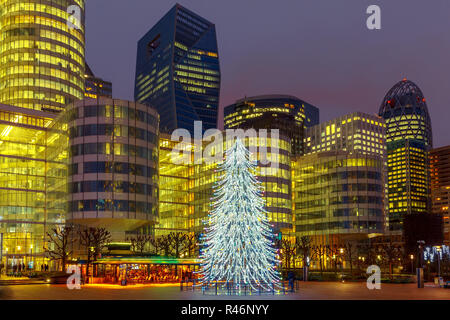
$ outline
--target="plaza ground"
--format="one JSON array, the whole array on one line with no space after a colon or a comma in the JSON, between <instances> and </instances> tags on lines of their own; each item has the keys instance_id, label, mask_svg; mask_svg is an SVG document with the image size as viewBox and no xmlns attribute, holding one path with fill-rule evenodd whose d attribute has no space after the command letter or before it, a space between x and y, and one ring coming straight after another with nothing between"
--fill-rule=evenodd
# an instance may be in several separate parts
<instances>
[{"instance_id":1,"label":"plaza ground","mask_svg":"<svg viewBox=\"0 0 450 320\"><path fill-rule=\"evenodd\" d=\"M0 299L37 300L151 300L173 300L246 299L272 299L309 300L313 299L324 300L444 300L450 300L450 290L436 287L426 283L424 289L417 288L416 284L381 284L381 290L368 290L365 282L348 282L344 283L336 282L301 282L299 291L295 293L290 293L286 295L276 296L269 295L265 296L247 296L243 297L203 295L201 292L181 291L179 285L169 286L155 286L125 287L115 286L111 287L97 286L84 286L79 290L70 290L64 285L41 284L37 285L20 285L0 286Z\"/></svg>"}]
</instances>

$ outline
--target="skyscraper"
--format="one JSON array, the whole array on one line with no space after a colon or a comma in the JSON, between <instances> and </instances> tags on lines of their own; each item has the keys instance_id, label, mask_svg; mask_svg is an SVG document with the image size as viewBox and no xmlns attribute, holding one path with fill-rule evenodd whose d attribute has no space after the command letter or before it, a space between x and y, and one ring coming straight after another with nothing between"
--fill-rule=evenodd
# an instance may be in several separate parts
<instances>
[{"instance_id":1,"label":"skyscraper","mask_svg":"<svg viewBox=\"0 0 450 320\"><path fill-rule=\"evenodd\" d=\"M64 106L84 96L84 69L85 43L84 20L84 0L69 0L51 1L29 0L25 1L9 0L0 0L0 103L42 111L51 112L57 112L63 110ZM68 9L72 5L76 5L80 9L81 19L79 28L69 28L67 22L69 18Z\"/></svg>"},{"instance_id":2,"label":"skyscraper","mask_svg":"<svg viewBox=\"0 0 450 320\"><path fill-rule=\"evenodd\" d=\"M94 74L86 62L85 68L86 66L85 73L85 92L84 94L86 98L91 98L96 99L99 97L103 97L112 98L112 83L104 80L94 75Z\"/></svg>"},{"instance_id":3,"label":"skyscraper","mask_svg":"<svg viewBox=\"0 0 450 320\"><path fill-rule=\"evenodd\" d=\"M443 147L437 148L430 151L430 160L431 182L432 208L433 214L443 214L443 219L445 240L449 246L450 242L450 146L445 146Z\"/></svg>"},{"instance_id":4,"label":"skyscraper","mask_svg":"<svg viewBox=\"0 0 450 320\"><path fill-rule=\"evenodd\" d=\"M357 152L364 154L370 154L379 156L385 159L386 155L386 144L385 129L386 125L383 119L377 116L358 112L354 112L306 129L305 134L305 154L309 154L326 151L338 151L336 150L348 151L352 153Z\"/></svg>"},{"instance_id":5,"label":"skyscraper","mask_svg":"<svg viewBox=\"0 0 450 320\"><path fill-rule=\"evenodd\" d=\"M291 140L293 154L300 155L304 153L303 143L304 131L305 127L310 127L319 123L319 109L293 96L285 95L260 95L262 96L248 97L235 101L237 102L224 108L224 129L234 129L238 128L247 129L251 128L258 129L279 129L280 133L290 138Z\"/></svg>"},{"instance_id":6,"label":"skyscraper","mask_svg":"<svg viewBox=\"0 0 450 320\"><path fill-rule=\"evenodd\" d=\"M383 233L385 228L386 196L386 160L385 121L380 117L359 112L354 112L306 129L305 134L305 156L298 157L292 162L293 170L293 192L296 232L298 236L311 236L314 242L330 245L341 245L346 241L357 241L367 239Z\"/></svg>"},{"instance_id":7,"label":"skyscraper","mask_svg":"<svg viewBox=\"0 0 450 320\"><path fill-rule=\"evenodd\" d=\"M389 209L389 227L393 232L402 230L403 217L407 214L424 213L430 212L430 194L428 153L432 145L432 135L431 122L426 103L423 93L417 85L409 80L404 79L392 87L385 96L380 107L379 114L386 122L386 135L388 159L388 187Z\"/></svg>"},{"instance_id":8,"label":"skyscraper","mask_svg":"<svg viewBox=\"0 0 450 320\"><path fill-rule=\"evenodd\" d=\"M156 107L161 117L161 131L170 133L177 128L184 128L194 134L194 121L202 121L204 130L217 127L217 116L219 104L220 80L220 70L215 25L178 4L177 4L138 42L135 87L135 98L137 102L149 104Z\"/></svg>"}]
</instances>

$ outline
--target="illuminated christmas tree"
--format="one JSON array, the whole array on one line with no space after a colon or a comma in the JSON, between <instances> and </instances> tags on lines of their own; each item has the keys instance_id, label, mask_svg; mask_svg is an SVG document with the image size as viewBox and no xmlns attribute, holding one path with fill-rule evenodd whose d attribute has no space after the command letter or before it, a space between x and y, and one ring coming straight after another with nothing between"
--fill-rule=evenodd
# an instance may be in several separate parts
<instances>
[{"instance_id":1,"label":"illuminated christmas tree","mask_svg":"<svg viewBox=\"0 0 450 320\"><path fill-rule=\"evenodd\" d=\"M256 290L272 290L277 287L280 281L279 272L275 269L278 264L276 249L273 242L274 236L264 208L263 189L260 183L253 174L257 164L250 159L251 154L238 138L233 146L226 153L224 162L219 166L220 175L214 191L212 210L210 212L202 241L203 247L200 258L202 259L201 268L203 286L222 280L224 284L239 289L244 287Z\"/></svg>"}]
</instances>

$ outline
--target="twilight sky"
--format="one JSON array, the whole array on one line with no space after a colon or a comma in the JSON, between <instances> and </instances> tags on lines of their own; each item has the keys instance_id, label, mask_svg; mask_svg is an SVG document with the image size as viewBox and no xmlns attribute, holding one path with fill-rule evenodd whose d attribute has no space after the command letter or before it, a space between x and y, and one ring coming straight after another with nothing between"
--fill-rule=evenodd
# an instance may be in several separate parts
<instances>
[{"instance_id":1,"label":"twilight sky","mask_svg":"<svg viewBox=\"0 0 450 320\"><path fill-rule=\"evenodd\" d=\"M405 77L414 82L421 88L426 98L433 125L434 147L450 145L450 77L450 1L442 0L274 0L179 0L179 3L216 24L222 77L220 102L221 108L242 97L263 94L287 94L294 95L318 107L322 122L355 111L377 113L384 95L395 83ZM169 0L87 0L87 60L96 75L113 82L113 97L133 100L136 51L137 42L176 2ZM366 26L366 7L374 3L381 7L381 30L368 30Z\"/></svg>"}]
</instances>

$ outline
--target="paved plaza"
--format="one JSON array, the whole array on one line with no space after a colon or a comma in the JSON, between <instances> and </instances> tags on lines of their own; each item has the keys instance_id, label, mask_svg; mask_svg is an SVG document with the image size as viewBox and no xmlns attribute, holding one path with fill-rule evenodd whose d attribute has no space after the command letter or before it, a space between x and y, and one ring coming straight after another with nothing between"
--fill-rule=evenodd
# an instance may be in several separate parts
<instances>
[{"instance_id":1,"label":"paved plaza","mask_svg":"<svg viewBox=\"0 0 450 320\"><path fill-rule=\"evenodd\" d=\"M419 300L450 300L450 290L427 285L422 289L417 288L415 284L382 284L381 290L368 290L365 283L315 282L301 282L299 292L280 296L272 295L236 297L230 296L218 296L204 295L200 292L180 291L179 286L114 287L94 286L84 286L79 290L70 290L64 285L52 285L48 284L32 285L22 285L0 286L0 299L41 300L146 300L150 299L165 300L193 300L216 299L271 299L308 300L312 299L327 300Z\"/></svg>"}]
</instances>

